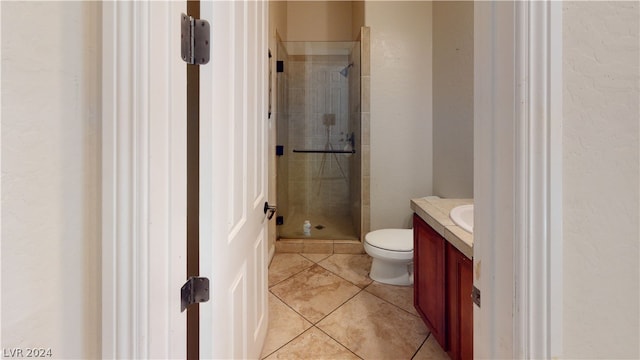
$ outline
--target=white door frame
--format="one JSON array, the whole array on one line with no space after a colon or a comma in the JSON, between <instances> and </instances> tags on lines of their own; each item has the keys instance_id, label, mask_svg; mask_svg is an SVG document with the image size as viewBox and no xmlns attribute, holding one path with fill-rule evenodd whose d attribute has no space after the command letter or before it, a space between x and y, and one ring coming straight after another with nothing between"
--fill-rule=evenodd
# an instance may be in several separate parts
<instances>
[{"instance_id":1,"label":"white door frame","mask_svg":"<svg viewBox=\"0 0 640 360\"><path fill-rule=\"evenodd\" d=\"M476 224L474 228L474 285L482 291L482 306L474 308L474 357L479 358L550 358L562 356L562 71L562 2L524 1L520 2L475 2L475 35L474 184Z\"/></svg>"},{"instance_id":2,"label":"white door frame","mask_svg":"<svg viewBox=\"0 0 640 360\"><path fill-rule=\"evenodd\" d=\"M474 256L474 285L482 291L483 304L474 312L475 358L549 358L562 355L562 178L561 169L562 73L562 3L529 1L525 2L475 2L475 110L474 161L476 218ZM186 186L184 143L186 104L180 84L186 84L184 68L179 69L171 57L177 51L179 24L173 15L184 3L106 2L103 6L103 136L102 290L103 358L185 357L184 316L179 311L179 298L172 293L183 284L185 267L184 247L186 209L181 192Z\"/></svg>"},{"instance_id":3,"label":"white door frame","mask_svg":"<svg viewBox=\"0 0 640 360\"><path fill-rule=\"evenodd\" d=\"M186 69L180 58L180 12L186 12L186 2L103 2L102 7L102 68L102 358L183 358L186 354L186 315L180 312L179 290L186 276Z\"/></svg>"}]
</instances>

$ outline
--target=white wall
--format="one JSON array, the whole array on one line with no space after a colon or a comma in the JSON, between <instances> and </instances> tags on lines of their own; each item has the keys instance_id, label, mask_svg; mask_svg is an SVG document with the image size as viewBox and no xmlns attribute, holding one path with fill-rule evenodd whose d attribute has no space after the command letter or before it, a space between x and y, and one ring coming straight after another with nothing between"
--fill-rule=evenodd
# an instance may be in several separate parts
<instances>
[{"instance_id":1,"label":"white wall","mask_svg":"<svg viewBox=\"0 0 640 360\"><path fill-rule=\"evenodd\" d=\"M564 127L563 131L564 223L564 358L639 358L640 321L639 212L640 203L639 180L639 73L640 65L639 48L640 10L637 2L570 2L564 4L563 17Z\"/></svg>"},{"instance_id":2,"label":"white wall","mask_svg":"<svg viewBox=\"0 0 640 360\"><path fill-rule=\"evenodd\" d=\"M411 215L410 198L430 195L432 191L432 65L432 9L431 2L373 2L365 2L365 26L371 27L371 83L363 82L363 93L370 85L371 103L370 137L371 151L370 163L371 179L370 185L371 217L371 230L389 227L408 227Z\"/></svg>"},{"instance_id":3,"label":"white wall","mask_svg":"<svg viewBox=\"0 0 640 360\"><path fill-rule=\"evenodd\" d=\"M55 358L96 358L100 356L100 249L99 244L100 144L99 140L100 86L99 66L100 32L100 4L96 2L2 2L2 144L2 348L50 347Z\"/></svg>"},{"instance_id":4,"label":"white wall","mask_svg":"<svg viewBox=\"0 0 640 360\"><path fill-rule=\"evenodd\" d=\"M469 1L438 1L433 3L433 194L444 198L473 198L473 125L474 110L473 106L474 50L474 4Z\"/></svg>"}]
</instances>

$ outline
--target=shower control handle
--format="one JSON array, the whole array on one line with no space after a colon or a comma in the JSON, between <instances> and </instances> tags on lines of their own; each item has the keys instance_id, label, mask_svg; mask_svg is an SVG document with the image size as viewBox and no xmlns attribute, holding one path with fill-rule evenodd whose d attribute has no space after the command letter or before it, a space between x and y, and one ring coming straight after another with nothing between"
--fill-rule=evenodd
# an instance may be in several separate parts
<instances>
[{"instance_id":1,"label":"shower control handle","mask_svg":"<svg viewBox=\"0 0 640 360\"><path fill-rule=\"evenodd\" d=\"M270 203L266 202L264 204L264 213L267 214L268 220L271 220L275 213L277 209L278 208L274 205L270 205L268 204Z\"/></svg>"}]
</instances>

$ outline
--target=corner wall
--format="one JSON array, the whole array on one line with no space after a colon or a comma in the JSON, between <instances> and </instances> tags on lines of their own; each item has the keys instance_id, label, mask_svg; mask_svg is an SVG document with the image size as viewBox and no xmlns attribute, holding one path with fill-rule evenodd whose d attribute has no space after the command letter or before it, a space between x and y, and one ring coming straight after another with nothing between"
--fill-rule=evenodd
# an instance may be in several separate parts
<instances>
[{"instance_id":1,"label":"corner wall","mask_svg":"<svg viewBox=\"0 0 640 360\"><path fill-rule=\"evenodd\" d=\"M563 178L564 296L563 317L564 358L571 359L619 358L638 359L640 355L638 340L640 336L640 276L639 255L640 183L639 174L640 62L639 49L640 9L637 2L568 2L563 4L563 114Z\"/></svg>"},{"instance_id":2,"label":"corner wall","mask_svg":"<svg viewBox=\"0 0 640 360\"><path fill-rule=\"evenodd\" d=\"M363 80L362 87L363 94L370 91L370 178L371 230L383 228L409 228L411 220L410 198L432 195L432 7L431 2L386 2L366 1L365 6L365 26L370 27L371 45L371 59L370 82Z\"/></svg>"},{"instance_id":3,"label":"corner wall","mask_svg":"<svg viewBox=\"0 0 640 360\"><path fill-rule=\"evenodd\" d=\"M469 1L433 1L433 194L445 198L473 198L473 175L474 83L474 3Z\"/></svg>"},{"instance_id":4,"label":"corner wall","mask_svg":"<svg viewBox=\"0 0 640 360\"><path fill-rule=\"evenodd\" d=\"M2 2L2 85L2 195L2 290L2 348L50 347L53 358L99 358L101 354L101 336L100 169L100 83L101 5L97 2Z\"/></svg>"}]
</instances>

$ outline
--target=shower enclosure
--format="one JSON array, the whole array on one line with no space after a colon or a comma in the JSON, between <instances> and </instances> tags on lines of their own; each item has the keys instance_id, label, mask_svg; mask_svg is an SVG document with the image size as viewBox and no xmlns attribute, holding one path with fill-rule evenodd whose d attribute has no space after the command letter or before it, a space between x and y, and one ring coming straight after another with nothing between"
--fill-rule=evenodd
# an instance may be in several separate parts
<instances>
[{"instance_id":1,"label":"shower enclosure","mask_svg":"<svg viewBox=\"0 0 640 360\"><path fill-rule=\"evenodd\" d=\"M361 167L360 162L360 42L280 42L278 46L276 67L277 75L277 164L278 238L285 239L359 240L361 227L360 214ZM304 223L308 220L311 224L309 232L304 231Z\"/></svg>"}]
</instances>

